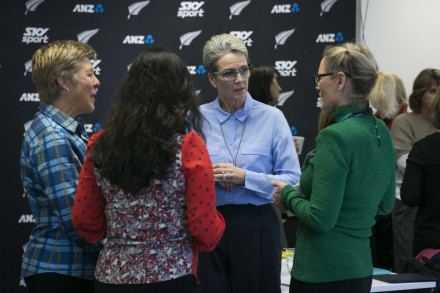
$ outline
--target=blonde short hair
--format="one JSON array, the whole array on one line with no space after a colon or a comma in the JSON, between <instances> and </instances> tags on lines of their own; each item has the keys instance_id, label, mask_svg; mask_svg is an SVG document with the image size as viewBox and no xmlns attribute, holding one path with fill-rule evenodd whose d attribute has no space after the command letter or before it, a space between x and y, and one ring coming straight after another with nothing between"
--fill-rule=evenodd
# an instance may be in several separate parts
<instances>
[{"instance_id":1,"label":"blonde short hair","mask_svg":"<svg viewBox=\"0 0 440 293\"><path fill-rule=\"evenodd\" d=\"M32 78L36 86L39 93L40 99L43 103L51 104L58 99L62 90L57 81L57 77L64 77L72 79L75 83L76 74L85 58L92 59L96 59L96 52L92 47L86 44L71 40L59 40L50 43L38 49L34 54L32 60Z\"/></svg>"},{"instance_id":2,"label":"blonde short hair","mask_svg":"<svg viewBox=\"0 0 440 293\"><path fill-rule=\"evenodd\" d=\"M234 53L239 53L243 54L246 58L249 64L250 62L248 55L248 51L244 43L238 38L229 34L213 35L211 39L206 42L203 48L203 61L205 69L209 72L215 72L218 70L217 65L217 61L224 55L231 52Z\"/></svg>"}]
</instances>

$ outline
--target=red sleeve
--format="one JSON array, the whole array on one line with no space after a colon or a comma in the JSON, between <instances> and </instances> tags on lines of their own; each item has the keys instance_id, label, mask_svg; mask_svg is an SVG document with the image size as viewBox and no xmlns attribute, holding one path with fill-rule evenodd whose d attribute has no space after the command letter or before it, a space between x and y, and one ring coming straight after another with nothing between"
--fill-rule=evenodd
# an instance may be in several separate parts
<instances>
[{"instance_id":1,"label":"red sleeve","mask_svg":"<svg viewBox=\"0 0 440 293\"><path fill-rule=\"evenodd\" d=\"M100 135L101 131L91 137L89 141L86 153L86 159L85 159L80 172L71 218L73 225L78 234L91 243L95 243L104 238L106 233L106 220L104 211L106 202L96 182L92 165L89 159L90 152L90 147Z\"/></svg>"},{"instance_id":2,"label":"red sleeve","mask_svg":"<svg viewBox=\"0 0 440 293\"><path fill-rule=\"evenodd\" d=\"M213 250L222 237L225 226L223 216L216 210L215 187L214 176L211 161L205 144L194 130L185 136L182 148L182 166L186 180L186 191L187 219L185 222L192 237L193 247L200 251L209 251Z\"/></svg>"}]
</instances>

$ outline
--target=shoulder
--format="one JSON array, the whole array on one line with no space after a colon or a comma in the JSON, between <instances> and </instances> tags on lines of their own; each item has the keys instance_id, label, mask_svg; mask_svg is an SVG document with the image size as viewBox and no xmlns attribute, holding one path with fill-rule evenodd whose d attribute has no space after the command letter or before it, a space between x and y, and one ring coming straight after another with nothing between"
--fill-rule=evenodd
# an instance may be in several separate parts
<instances>
[{"instance_id":1,"label":"shoulder","mask_svg":"<svg viewBox=\"0 0 440 293\"><path fill-rule=\"evenodd\" d=\"M182 148L188 147L188 145L192 145L194 147L200 146L204 147L205 145L205 144L202 138L198 135L196 131L192 131L190 132L184 136L183 141Z\"/></svg>"},{"instance_id":2,"label":"shoulder","mask_svg":"<svg viewBox=\"0 0 440 293\"><path fill-rule=\"evenodd\" d=\"M411 112L412 113L404 113L399 115L394 118L392 127L401 125L411 124L414 120L417 120L417 116L415 113Z\"/></svg>"},{"instance_id":3,"label":"shoulder","mask_svg":"<svg viewBox=\"0 0 440 293\"><path fill-rule=\"evenodd\" d=\"M440 154L438 151L440 148L440 131L435 133L431 134L420 140L415 143L410 153L409 157L418 157L423 160L432 163L440 163Z\"/></svg>"},{"instance_id":4,"label":"shoulder","mask_svg":"<svg viewBox=\"0 0 440 293\"><path fill-rule=\"evenodd\" d=\"M273 106L268 105L255 100L254 100L250 114L253 116L257 117L259 119L272 119L266 121L269 122L275 119L278 121L280 120L278 119L285 120L285 117L281 110Z\"/></svg>"}]
</instances>

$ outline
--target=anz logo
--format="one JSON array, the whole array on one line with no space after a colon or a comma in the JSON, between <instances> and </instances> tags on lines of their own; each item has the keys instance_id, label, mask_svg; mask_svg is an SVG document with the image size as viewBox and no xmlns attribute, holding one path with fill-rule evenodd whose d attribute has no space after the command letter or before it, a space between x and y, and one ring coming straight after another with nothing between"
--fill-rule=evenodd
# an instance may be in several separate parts
<instances>
[{"instance_id":1,"label":"anz logo","mask_svg":"<svg viewBox=\"0 0 440 293\"><path fill-rule=\"evenodd\" d=\"M196 66L187 66L188 70L191 75L201 75L205 73L207 71L205 70L203 65L199 65L198 67Z\"/></svg>"},{"instance_id":2,"label":"anz logo","mask_svg":"<svg viewBox=\"0 0 440 293\"><path fill-rule=\"evenodd\" d=\"M152 35L143 36L141 35L127 35L123 41L122 43L125 44L137 44L141 45L146 44L153 44L155 41Z\"/></svg>"},{"instance_id":3,"label":"anz logo","mask_svg":"<svg viewBox=\"0 0 440 293\"><path fill-rule=\"evenodd\" d=\"M22 102L40 102L39 95L38 93L23 93L20 98L19 101Z\"/></svg>"},{"instance_id":4,"label":"anz logo","mask_svg":"<svg viewBox=\"0 0 440 293\"><path fill-rule=\"evenodd\" d=\"M74 13L88 13L92 14L93 13L97 13L99 14L104 12L103 6L101 4L97 4L96 6L92 4L76 4L73 10Z\"/></svg>"},{"instance_id":5,"label":"anz logo","mask_svg":"<svg viewBox=\"0 0 440 293\"><path fill-rule=\"evenodd\" d=\"M296 3L292 3L294 4L280 4L274 5L271 11L271 14L279 14L294 13L299 12L300 9L298 4Z\"/></svg>"},{"instance_id":6,"label":"anz logo","mask_svg":"<svg viewBox=\"0 0 440 293\"><path fill-rule=\"evenodd\" d=\"M319 34L316 40L316 43L330 43L341 42L345 39L344 38L341 32L339 32L335 34L333 33L323 34Z\"/></svg>"},{"instance_id":7,"label":"anz logo","mask_svg":"<svg viewBox=\"0 0 440 293\"><path fill-rule=\"evenodd\" d=\"M92 124L84 124L85 131L88 133L96 133L102 130L102 127L100 123L95 123L94 125Z\"/></svg>"}]
</instances>

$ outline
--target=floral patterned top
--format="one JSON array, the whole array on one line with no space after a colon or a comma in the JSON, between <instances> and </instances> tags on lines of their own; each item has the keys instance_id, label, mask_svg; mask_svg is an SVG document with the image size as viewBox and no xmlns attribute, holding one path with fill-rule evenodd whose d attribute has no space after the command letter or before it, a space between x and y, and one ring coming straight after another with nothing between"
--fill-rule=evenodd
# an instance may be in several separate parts
<instances>
[{"instance_id":1,"label":"floral patterned top","mask_svg":"<svg viewBox=\"0 0 440 293\"><path fill-rule=\"evenodd\" d=\"M96 268L95 276L98 281L110 284L140 284L160 282L181 277L190 274L196 274L197 266L197 251L212 251L220 240L224 230L224 219L215 206L215 184L210 158L203 140L193 131L184 137L176 134L176 157L167 179L152 180L148 186L135 195L125 193L116 185L112 184L100 175L98 170L91 165L88 152L81 171L71 219L77 232L88 241L94 243L106 237L106 242L100 253ZM98 138L101 133L96 133L90 140L88 147Z\"/></svg>"}]
</instances>

